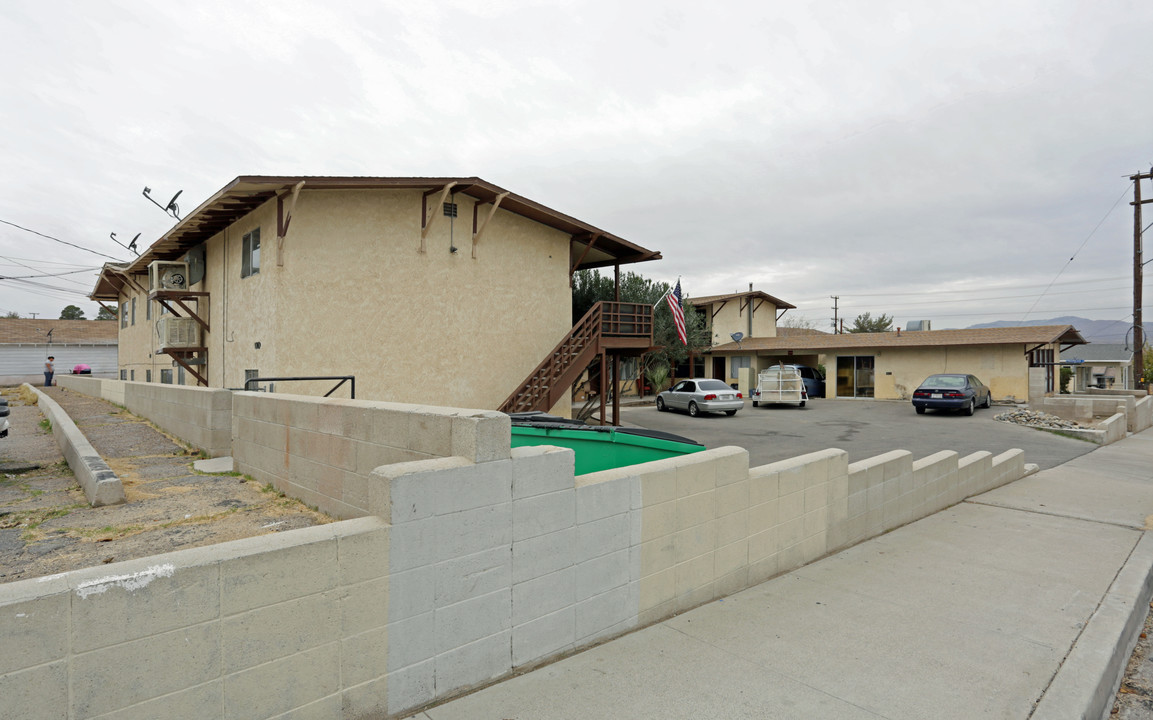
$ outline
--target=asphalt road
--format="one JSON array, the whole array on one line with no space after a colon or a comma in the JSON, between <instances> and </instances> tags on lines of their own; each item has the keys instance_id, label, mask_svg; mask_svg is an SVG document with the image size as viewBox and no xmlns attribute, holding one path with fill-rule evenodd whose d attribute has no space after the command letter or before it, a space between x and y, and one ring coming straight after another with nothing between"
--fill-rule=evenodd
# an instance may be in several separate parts
<instances>
[{"instance_id":1,"label":"asphalt road","mask_svg":"<svg viewBox=\"0 0 1153 720\"><path fill-rule=\"evenodd\" d=\"M852 463L896 449L909 450L916 460L942 450L955 450L962 456L985 449L996 454L1015 447L1024 450L1026 463L1034 463L1044 470L1096 449L1095 444L1005 422L994 421L993 417L1014 407L994 405L991 409L978 409L974 416L931 411L917 416L910 402L818 399L809 401L804 409L791 406L761 406L753 409L750 402L734 416L705 415L695 418L676 412L660 413L651 404L622 407L621 424L675 433L697 441L709 448L735 445L749 450L751 468L827 448L844 449Z\"/></svg>"}]
</instances>

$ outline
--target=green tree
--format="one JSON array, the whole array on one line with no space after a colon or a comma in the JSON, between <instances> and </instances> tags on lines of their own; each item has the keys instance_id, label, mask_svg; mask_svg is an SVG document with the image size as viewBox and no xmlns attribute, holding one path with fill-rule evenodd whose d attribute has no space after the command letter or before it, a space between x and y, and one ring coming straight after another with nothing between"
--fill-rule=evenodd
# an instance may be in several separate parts
<instances>
[{"instance_id":1,"label":"green tree","mask_svg":"<svg viewBox=\"0 0 1153 720\"><path fill-rule=\"evenodd\" d=\"M1072 368L1063 365L1060 369L1060 394L1069 394L1069 384L1073 376L1074 372Z\"/></svg>"},{"instance_id":2,"label":"green tree","mask_svg":"<svg viewBox=\"0 0 1153 720\"><path fill-rule=\"evenodd\" d=\"M644 364L646 375L651 375L653 370L664 370L668 375L676 365L685 361L691 350L698 355L712 346L703 313L687 303L683 303L689 346L684 345L677 336L670 308L662 298L671 286L667 283L652 280L633 272L626 272L620 279L620 302L645 303L651 306L661 301L654 311L653 317L655 350L645 355ZM613 277L601 275L598 270L576 272L573 281L573 307L574 325L597 301L612 301L614 297Z\"/></svg>"},{"instance_id":3,"label":"green tree","mask_svg":"<svg viewBox=\"0 0 1153 720\"><path fill-rule=\"evenodd\" d=\"M848 329L848 333L872 333L887 332L892 329L893 317L888 315L882 314L875 318L872 317L870 312L865 312L856 317L852 328Z\"/></svg>"},{"instance_id":4,"label":"green tree","mask_svg":"<svg viewBox=\"0 0 1153 720\"><path fill-rule=\"evenodd\" d=\"M18 319L21 317L18 312L14 311L9 311L2 317L9 319Z\"/></svg>"},{"instance_id":5,"label":"green tree","mask_svg":"<svg viewBox=\"0 0 1153 720\"><path fill-rule=\"evenodd\" d=\"M101 306L95 319L99 321L102 320L116 320L117 317L116 313L103 306Z\"/></svg>"},{"instance_id":6,"label":"green tree","mask_svg":"<svg viewBox=\"0 0 1153 720\"><path fill-rule=\"evenodd\" d=\"M62 311L59 319L70 320L85 320L84 312L80 307L73 305L67 305Z\"/></svg>"},{"instance_id":7,"label":"green tree","mask_svg":"<svg viewBox=\"0 0 1153 720\"><path fill-rule=\"evenodd\" d=\"M583 270L575 273L573 277L572 292L572 316L574 325L598 302L604 300L612 300L614 294L613 281L612 277L602 276L598 270Z\"/></svg>"},{"instance_id":8,"label":"green tree","mask_svg":"<svg viewBox=\"0 0 1153 720\"><path fill-rule=\"evenodd\" d=\"M785 328L790 328L812 330L818 330L818 323L809 318L793 314L787 314L778 325L778 327Z\"/></svg>"},{"instance_id":9,"label":"green tree","mask_svg":"<svg viewBox=\"0 0 1153 720\"><path fill-rule=\"evenodd\" d=\"M577 271L573 277L572 306L573 324L575 325L597 302L614 300L614 282L611 276L600 274L599 270ZM625 272L621 278L620 289L620 302L626 302L655 304L670 287L667 283L653 281L639 274L632 272Z\"/></svg>"}]
</instances>

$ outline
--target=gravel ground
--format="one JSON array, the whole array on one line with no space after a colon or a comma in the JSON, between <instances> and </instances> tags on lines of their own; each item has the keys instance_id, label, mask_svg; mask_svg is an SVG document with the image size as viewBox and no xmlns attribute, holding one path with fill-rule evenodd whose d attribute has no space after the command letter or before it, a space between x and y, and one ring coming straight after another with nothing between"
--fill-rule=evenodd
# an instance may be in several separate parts
<instances>
[{"instance_id":1,"label":"gravel ground","mask_svg":"<svg viewBox=\"0 0 1153 720\"><path fill-rule=\"evenodd\" d=\"M192 462L199 458L144 420L108 402L54 387L44 390L61 405L125 485L126 504L91 509L72 472L64 460L32 395L9 388L2 389L11 409L9 437L0 441L0 573L0 583L36 577L102 564L331 522L329 517L273 490L234 474L204 474L192 470Z\"/></svg>"},{"instance_id":2,"label":"gravel ground","mask_svg":"<svg viewBox=\"0 0 1153 720\"><path fill-rule=\"evenodd\" d=\"M1140 638L1129 661L1125 674L1114 704L1111 717L1121 720L1148 720L1153 717L1153 651L1150 646L1150 637L1153 637L1153 613L1148 613Z\"/></svg>"}]
</instances>

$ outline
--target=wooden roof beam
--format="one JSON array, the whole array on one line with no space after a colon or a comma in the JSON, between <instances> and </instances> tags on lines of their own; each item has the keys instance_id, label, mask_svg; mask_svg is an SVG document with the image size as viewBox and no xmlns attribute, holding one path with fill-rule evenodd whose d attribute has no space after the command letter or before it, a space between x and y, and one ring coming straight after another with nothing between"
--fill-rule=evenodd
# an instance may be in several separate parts
<instances>
[{"instance_id":1,"label":"wooden roof beam","mask_svg":"<svg viewBox=\"0 0 1153 720\"><path fill-rule=\"evenodd\" d=\"M301 189L302 189L306 182L302 180L295 185L291 192L291 198L286 212L283 201L285 194L277 195L277 266L283 266L283 247Z\"/></svg>"},{"instance_id":2,"label":"wooden roof beam","mask_svg":"<svg viewBox=\"0 0 1153 720\"><path fill-rule=\"evenodd\" d=\"M570 287L571 285L571 279L573 275L584 261L587 256L603 233L598 232L594 234L583 236L587 241L586 247L579 258L570 269ZM573 237L571 242L578 242L577 238Z\"/></svg>"},{"instance_id":3,"label":"wooden roof beam","mask_svg":"<svg viewBox=\"0 0 1153 720\"><path fill-rule=\"evenodd\" d=\"M434 189L425 193L422 199L421 243L419 253L426 253L426 239L428 235L438 218L443 215L443 211L437 213L437 210L442 210L444 203L450 192L458 183L454 181L448 183L439 189L440 193L440 197L433 209L430 216L427 206L427 198L438 190Z\"/></svg>"},{"instance_id":4,"label":"wooden roof beam","mask_svg":"<svg viewBox=\"0 0 1153 720\"><path fill-rule=\"evenodd\" d=\"M477 246L488 224L498 209L501 203L510 193L506 191L497 195L492 202L492 205L488 213L478 229L476 228L477 212L477 206L480 204L474 205L474 232L472 238L472 258L477 259Z\"/></svg>"},{"instance_id":5,"label":"wooden roof beam","mask_svg":"<svg viewBox=\"0 0 1153 720\"><path fill-rule=\"evenodd\" d=\"M139 284L125 271L117 268L109 267L107 269L112 273L124 278L126 284L130 285L143 294L147 294L148 291Z\"/></svg>"}]
</instances>

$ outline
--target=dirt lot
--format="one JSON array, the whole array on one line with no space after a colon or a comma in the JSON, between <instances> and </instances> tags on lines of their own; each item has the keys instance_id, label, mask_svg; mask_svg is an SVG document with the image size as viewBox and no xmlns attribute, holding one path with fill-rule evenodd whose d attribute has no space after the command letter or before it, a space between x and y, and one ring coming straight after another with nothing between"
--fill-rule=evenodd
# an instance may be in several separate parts
<instances>
[{"instance_id":1,"label":"dirt lot","mask_svg":"<svg viewBox=\"0 0 1153 720\"><path fill-rule=\"evenodd\" d=\"M31 393L3 388L11 408L9 437L0 441L0 561L0 584L97 565L331 522L329 517L275 491L236 474L203 474L191 468L198 456L145 421L110 403L54 387L46 390L62 406L124 484L128 502L118 506L90 508L72 472L64 460Z\"/></svg>"}]
</instances>

